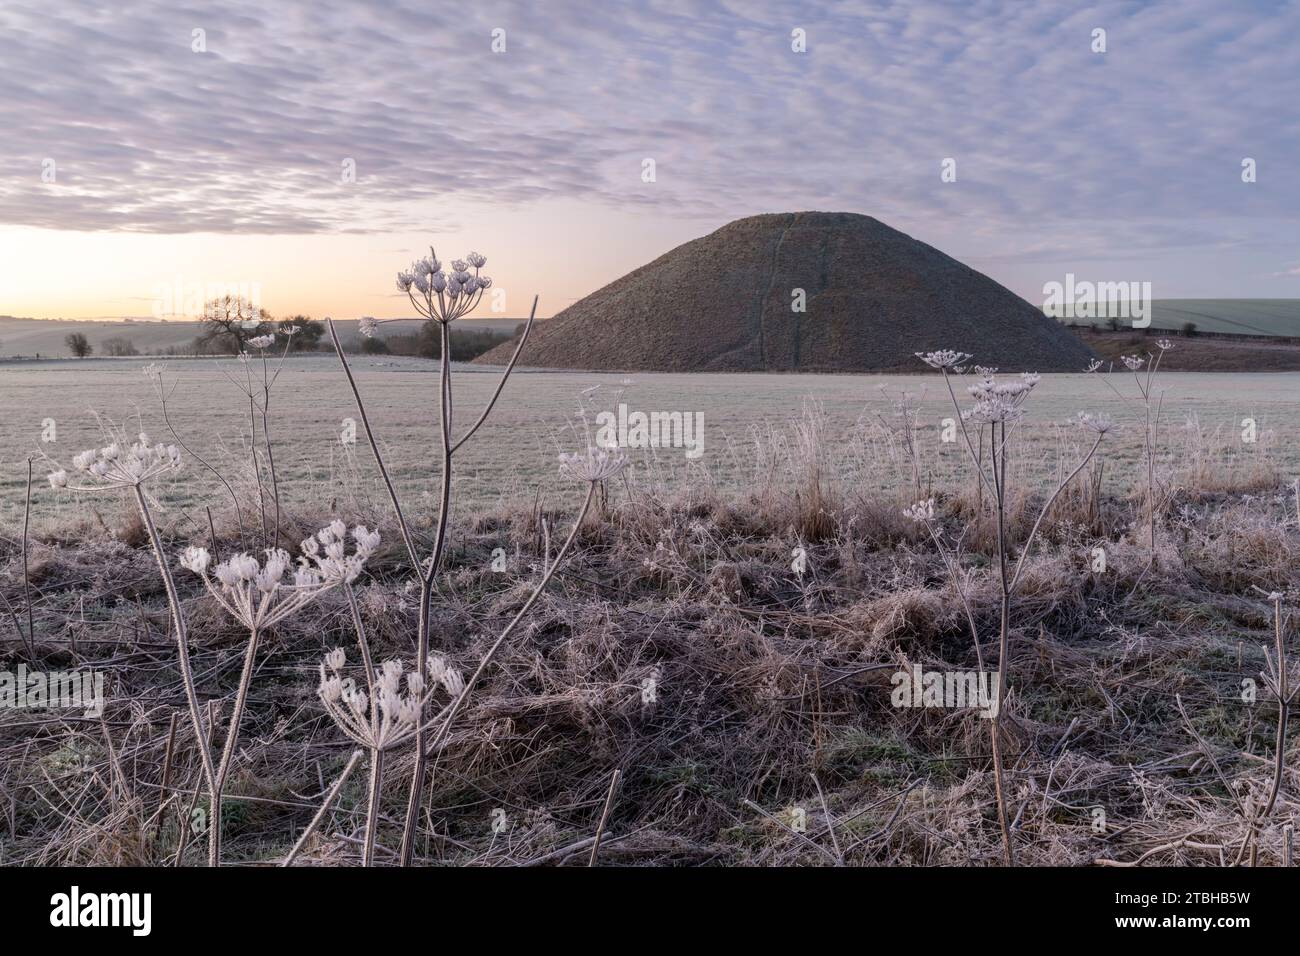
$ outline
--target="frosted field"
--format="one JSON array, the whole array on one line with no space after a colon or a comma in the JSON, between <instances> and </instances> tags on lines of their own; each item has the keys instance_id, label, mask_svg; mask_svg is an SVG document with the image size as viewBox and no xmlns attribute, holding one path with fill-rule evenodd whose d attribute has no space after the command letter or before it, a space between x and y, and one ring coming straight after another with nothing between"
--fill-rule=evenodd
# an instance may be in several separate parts
<instances>
[{"instance_id":1,"label":"frosted field","mask_svg":"<svg viewBox=\"0 0 1300 956\"><path fill-rule=\"evenodd\" d=\"M583 446L580 403L592 414L625 401L632 411L703 412L704 455L691 462L678 447L634 452L633 488L662 492L780 490L788 477L804 474L810 444L820 448L825 470L862 495L908 486L911 472L892 428L901 424L892 403L907 390L920 402L916 443L923 470L940 490L957 475L970 476L960 445L940 441L941 421L952 413L940 375L890 376L619 374L517 370L488 422L456 456L458 506L491 506L506 497L557 505L562 486L556 474L556 454ZM171 440L140 359L0 363L0 476L3 523L20 520L27 455L46 455L68 466L77 451L103 442L95 413L136 433L141 423L154 440ZM1300 472L1300 373L1173 373L1161 375L1163 472L1173 479L1200 460L1216 468L1248 468L1272 458L1286 480ZM360 425L355 446L339 441L346 419L357 417L341 368L333 355L289 359L273 391L271 428L282 494L287 504L384 501ZM1084 436L1064 424L1080 410L1104 412L1121 427L1106 440L1106 492L1127 492L1141 444L1141 406L1120 401L1096 375L1043 375L1020 431L1022 480L1044 480ZM353 368L396 479L407 493L437 493L436 363L378 356L353 358ZM228 376L244 381L245 368L236 361L175 359L164 363L172 423L189 446L217 465L233 483L248 482L248 401ZM464 365L454 372L457 435L476 418L499 377L496 370ZM155 488L169 505L227 507L222 486L197 464L188 463L182 479ZM67 516L82 506L75 495L49 490L37 461L37 519ZM1109 380L1127 396L1137 394L1131 377L1115 374ZM1256 420L1257 443L1241 442L1243 418ZM55 442L41 441L46 418L56 423ZM961 399L970 379L958 378Z\"/></svg>"}]
</instances>

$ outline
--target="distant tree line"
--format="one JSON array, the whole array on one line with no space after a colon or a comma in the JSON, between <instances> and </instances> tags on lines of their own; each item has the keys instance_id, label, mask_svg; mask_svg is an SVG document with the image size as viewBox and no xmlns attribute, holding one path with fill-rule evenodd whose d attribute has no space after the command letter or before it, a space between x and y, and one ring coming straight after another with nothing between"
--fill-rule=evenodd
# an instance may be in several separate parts
<instances>
[{"instance_id":1,"label":"distant tree line","mask_svg":"<svg viewBox=\"0 0 1300 956\"><path fill-rule=\"evenodd\" d=\"M279 351L287 347L293 352L332 351L332 345L326 337L324 324L304 314L277 319L265 310L238 296L226 295L206 303L199 334L189 346L174 346L163 351L170 355L201 355L238 354L249 350L251 339L275 333ZM409 333L344 341L345 350L370 354L391 354L436 359L441 358L441 334L435 323L426 322ZM455 361L468 361L513 338L522 330L522 322L512 334L488 329L453 328L450 336L451 358ZM131 338L115 336L102 341L102 354L117 357L141 354ZM67 335L64 341L71 354L78 358L88 357L95 351L84 333L75 332Z\"/></svg>"},{"instance_id":2,"label":"distant tree line","mask_svg":"<svg viewBox=\"0 0 1300 956\"><path fill-rule=\"evenodd\" d=\"M433 359L441 359L441 335L436 323L427 321L411 333L392 335L385 338L361 338L360 351L367 354L394 354ZM522 329L522 324L512 333L488 329L458 328L453 324L450 335L450 356L453 361L469 361L516 336Z\"/></svg>"}]
</instances>

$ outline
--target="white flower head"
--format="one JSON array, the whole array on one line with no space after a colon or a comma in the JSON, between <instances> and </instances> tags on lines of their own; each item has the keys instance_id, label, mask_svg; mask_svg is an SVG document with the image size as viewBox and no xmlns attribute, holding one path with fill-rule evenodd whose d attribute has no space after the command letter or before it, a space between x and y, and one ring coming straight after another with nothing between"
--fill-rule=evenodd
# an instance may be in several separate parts
<instances>
[{"instance_id":1,"label":"white flower head","mask_svg":"<svg viewBox=\"0 0 1300 956\"><path fill-rule=\"evenodd\" d=\"M1167 338L1162 338L1156 341L1158 348L1162 351L1166 351L1174 348L1173 342Z\"/></svg>"},{"instance_id":2,"label":"white flower head","mask_svg":"<svg viewBox=\"0 0 1300 956\"><path fill-rule=\"evenodd\" d=\"M354 581L363 569L370 552L360 549L350 555L346 553L346 528L340 520L302 542L302 554L296 566L290 554L282 548L266 548L262 562L249 553L235 553L209 570L211 558L205 548L189 547L181 556L181 566L201 576L209 592L230 615L252 630L260 630L285 619L336 586ZM369 542L373 533L367 532L360 539ZM321 541L327 542L322 553Z\"/></svg>"},{"instance_id":3,"label":"white flower head","mask_svg":"<svg viewBox=\"0 0 1300 956\"><path fill-rule=\"evenodd\" d=\"M561 473L576 480L591 482L603 481L618 475L627 468L629 463L625 453L618 449L600 449L589 445L585 453L559 454Z\"/></svg>"},{"instance_id":4,"label":"white flower head","mask_svg":"<svg viewBox=\"0 0 1300 956\"><path fill-rule=\"evenodd\" d=\"M935 502L934 498L929 498L918 502L903 510L903 515L908 518L919 523L927 522L933 520L935 512L934 509Z\"/></svg>"},{"instance_id":5,"label":"white flower head","mask_svg":"<svg viewBox=\"0 0 1300 956\"><path fill-rule=\"evenodd\" d=\"M963 414L964 419L982 424L1010 423L1018 420L1024 416L1024 410L1014 403L1001 398L994 397L979 400L971 409Z\"/></svg>"},{"instance_id":6,"label":"white flower head","mask_svg":"<svg viewBox=\"0 0 1300 956\"><path fill-rule=\"evenodd\" d=\"M259 350L263 350L269 347L273 344L275 339L274 334L265 334L248 339L248 344Z\"/></svg>"},{"instance_id":7,"label":"white flower head","mask_svg":"<svg viewBox=\"0 0 1300 956\"><path fill-rule=\"evenodd\" d=\"M181 566L195 573L202 574L206 573L210 565L211 557L208 551L202 547L192 546L186 548L180 558Z\"/></svg>"},{"instance_id":8,"label":"white flower head","mask_svg":"<svg viewBox=\"0 0 1300 956\"><path fill-rule=\"evenodd\" d=\"M973 356L972 354L950 350L913 353L926 364L936 369L954 369L967 363Z\"/></svg>"},{"instance_id":9,"label":"white flower head","mask_svg":"<svg viewBox=\"0 0 1300 956\"><path fill-rule=\"evenodd\" d=\"M339 672L343 663L342 649L336 649L328 654L319 666L318 694L327 712L346 736L362 746L379 750L392 748L408 740L421 725L427 702L446 684L435 679L415 671L408 672L400 660L387 660L375 670L369 694L358 691L350 679L341 679ZM459 685L463 690L463 680L458 677ZM443 661L442 668L449 671Z\"/></svg>"},{"instance_id":10,"label":"white flower head","mask_svg":"<svg viewBox=\"0 0 1300 956\"><path fill-rule=\"evenodd\" d=\"M372 531L363 525L357 525L352 532L356 546L357 554L368 558L373 555L380 545L381 537L377 530Z\"/></svg>"},{"instance_id":11,"label":"white flower head","mask_svg":"<svg viewBox=\"0 0 1300 956\"><path fill-rule=\"evenodd\" d=\"M78 491L93 491L111 485L137 486L157 476L181 469L181 455L176 445L149 444L147 434L141 433L139 441L130 442L123 435L100 449L88 449L74 456L73 467L95 480L95 484L72 487L67 484L67 472L60 468L50 475L51 484L56 487L69 487Z\"/></svg>"},{"instance_id":12,"label":"white flower head","mask_svg":"<svg viewBox=\"0 0 1300 956\"><path fill-rule=\"evenodd\" d=\"M1146 360L1142 357L1136 356L1122 355L1121 360L1128 369L1135 372L1141 369L1145 364Z\"/></svg>"},{"instance_id":13,"label":"white flower head","mask_svg":"<svg viewBox=\"0 0 1300 956\"><path fill-rule=\"evenodd\" d=\"M406 293L417 310L424 318L444 324L466 315L476 307L481 299L483 291L490 287L491 280L477 272L487 259L476 252L469 253L466 260L457 259L450 263L450 275L444 272L441 263L431 248L430 255L413 263L409 271L398 273L398 288Z\"/></svg>"},{"instance_id":14,"label":"white flower head","mask_svg":"<svg viewBox=\"0 0 1300 956\"><path fill-rule=\"evenodd\" d=\"M375 336L379 322L373 317L362 317L359 321L359 332L363 337L371 338Z\"/></svg>"},{"instance_id":15,"label":"white flower head","mask_svg":"<svg viewBox=\"0 0 1300 956\"><path fill-rule=\"evenodd\" d=\"M1080 412L1077 417L1077 421L1080 427L1086 428L1095 432L1099 435L1103 435L1110 431L1114 426L1112 421L1104 415L1095 415L1090 413Z\"/></svg>"}]
</instances>

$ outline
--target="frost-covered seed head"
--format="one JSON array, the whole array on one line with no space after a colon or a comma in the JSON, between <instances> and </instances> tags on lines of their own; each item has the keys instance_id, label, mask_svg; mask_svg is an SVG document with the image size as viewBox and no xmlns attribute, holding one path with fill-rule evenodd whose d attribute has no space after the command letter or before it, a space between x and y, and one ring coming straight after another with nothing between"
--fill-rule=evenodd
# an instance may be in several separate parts
<instances>
[{"instance_id":1,"label":"frost-covered seed head","mask_svg":"<svg viewBox=\"0 0 1300 956\"><path fill-rule=\"evenodd\" d=\"M934 509L935 502L934 498L930 498L917 502L904 510L903 515L908 518L919 523L933 520L935 514Z\"/></svg>"},{"instance_id":2,"label":"frost-covered seed head","mask_svg":"<svg viewBox=\"0 0 1300 956\"><path fill-rule=\"evenodd\" d=\"M1080 426L1093 431L1100 435L1104 435L1113 428L1113 423L1110 419L1103 415L1094 415L1090 413L1080 412L1077 419Z\"/></svg>"},{"instance_id":3,"label":"frost-covered seed head","mask_svg":"<svg viewBox=\"0 0 1300 956\"><path fill-rule=\"evenodd\" d=\"M627 457L620 449L600 449L589 445L585 453L559 454L561 473L576 480L591 482L604 481L621 473L629 464Z\"/></svg>"},{"instance_id":4,"label":"frost-covered seed head","mask_svg":"<svg viewBox=\"0 0 1300 956\"><path fill-rule=\"evenodd\" d=\"M181 566L195 573L202 575L207 573L211 559L209 552L203 547L190 546L186 548L180 558Z\"/></svg>"},{"instance_id":5,"label":"frost-covered seed head","mask_svg":"<svg viewBox=\"0 0 1300 956\"><path fill-rule=\"evenodd\" d=\"M953 369L966 363L969 359L973 358L973 354L949 350L913 353L926 364L936 369Z\"/></svg>"},{"instance_id":6,"label":"frost-covered seed head","mask_svg":"<svg viewBox=\"0 0 1300 956\"><path fill-rule=\"evenodd\" d=\"M325 703L332 704L339 702L343 695L343 688L341 679L337 676L326 676L322 669L322 677L318 689L318 694Z\"/></svg>"},{"instance_id":7,"label":"frost-covered seed head","mask_svg":"<svg viewBox=\"0 0 1300 956\"><path fill-rule=\"evenodd\" d=\"M382 541L378 531L372 531L363 525L359 525L354 528L352 533L356 546L357 555L367 558L373 555Z\"/></svg>"}]
</instances>

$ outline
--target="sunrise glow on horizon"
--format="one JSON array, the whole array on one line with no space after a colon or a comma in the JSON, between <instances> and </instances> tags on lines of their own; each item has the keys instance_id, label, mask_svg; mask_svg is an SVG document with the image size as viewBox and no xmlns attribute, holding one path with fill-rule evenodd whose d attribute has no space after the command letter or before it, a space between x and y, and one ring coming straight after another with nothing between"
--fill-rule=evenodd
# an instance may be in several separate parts
<instances>
[{"instance_id":1,"label":"sunrise glow on horizon","mask_svg":"<svg viewBox=\"0 0 1300 956\"><path fill-rule=\"evenodd\" d=\"M1001 2L977 18L950 17L943 3L886 4L860 10L794 3L684 10L502 7L459 11L455 30L408 30L419 11L378 18L342 7L308 20L258 4L232 4L207 16L145 5L121 12L20 3L0 8L0 52L9 88L0 103L4 176L0 181L0 314L46 318L153 317L195 284L255 285L272 314L398 317L411 311L392 283L395 272L434 242L444 257L483 252L512 317L525 313L534 293L545 317L686 241L753 213L819 210L866 213L973 266L1030 300L1067 273L1152 282L1155 297L1300 297L1300 202L1288 166L1298 152L1295 126L1276 122L1293 103L1297 8L1263 3L1232 7L1202 2L1066 14ZM1106 20L1110 46L1103 57L1088 49L1093 20ZM806 52L792 52L791 31L805 31ZM1239 173L1247 158L1259 172L1248 184ZM951 158L956 177L942 182L940 166Z\"/></svg>"}]
</instances>

